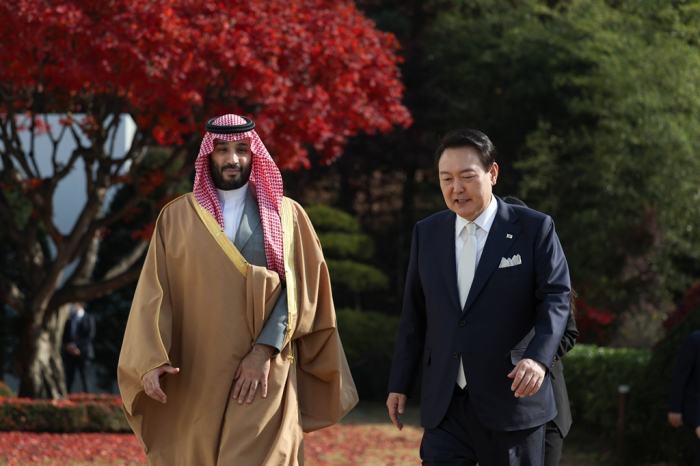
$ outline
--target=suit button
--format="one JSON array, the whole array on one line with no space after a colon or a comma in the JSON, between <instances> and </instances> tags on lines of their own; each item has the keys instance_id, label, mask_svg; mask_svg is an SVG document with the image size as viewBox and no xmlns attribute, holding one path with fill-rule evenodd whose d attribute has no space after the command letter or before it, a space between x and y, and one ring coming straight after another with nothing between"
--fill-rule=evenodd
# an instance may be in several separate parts
<instances>
[{"instance_id":1,"label":"suit button","mask_svg":"<svg viewBox=\"0 0 700 466\"><path fill-rule=\"evenodd\" d=\"M456 353L453 353L454 358L457 358L455 359L459 358L459 354L455 352Z\"/></svg>"},{"instance_id":2,"label":"suit button","mask_svg":"<svg viewBox=\"0 0 700 466\"><path fill-rule=\"evenodd\" d=\"M466 321L465 320L461 320L459 324L461 327L462 325L462 327L466 325Z\"/></svg>"}]
</instances>

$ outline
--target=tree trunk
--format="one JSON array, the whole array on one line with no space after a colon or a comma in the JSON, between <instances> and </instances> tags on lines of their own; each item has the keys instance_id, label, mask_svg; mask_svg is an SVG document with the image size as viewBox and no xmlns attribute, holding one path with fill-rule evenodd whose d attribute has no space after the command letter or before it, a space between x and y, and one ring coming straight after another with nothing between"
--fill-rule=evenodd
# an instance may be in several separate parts
<instances>
[{"instance_id":1,"label":"tree trunk","mask_svg":"<svg viewBox=\"0 0 700 466\"><path fill-rule=\"evenodd\" d=\"M15 363L20 379L19 396L33 398L65 399L67 394L61 352L63 329L69 313L69 305L65 305L55 311L46 311L46 317L41 324L24 318L20 324L20 330L23 337L14 357Z\"/></svg>"}]
</instances>

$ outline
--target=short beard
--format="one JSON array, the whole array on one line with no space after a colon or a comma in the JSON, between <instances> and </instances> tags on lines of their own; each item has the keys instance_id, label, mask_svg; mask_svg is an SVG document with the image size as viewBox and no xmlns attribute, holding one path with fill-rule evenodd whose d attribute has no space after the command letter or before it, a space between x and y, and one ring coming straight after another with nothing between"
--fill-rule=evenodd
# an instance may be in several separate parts
<instances>
[{"instance_id":1,"label":"short beard","mask_svg":"<svg viewBox=\"0 0 700 466\"><path fill-rule=\"evenodd\" d=\"M240 164L227 164L219 167L210 156L209 161L209 168L214 185L217 189L225 191L238 189L244 186L248 182L250 175L250 164L243 168ZM240 169L240 174L237 178L227 179L224 176L223 171L230 168L233 169Z\"/></svg>"}]
</instances>

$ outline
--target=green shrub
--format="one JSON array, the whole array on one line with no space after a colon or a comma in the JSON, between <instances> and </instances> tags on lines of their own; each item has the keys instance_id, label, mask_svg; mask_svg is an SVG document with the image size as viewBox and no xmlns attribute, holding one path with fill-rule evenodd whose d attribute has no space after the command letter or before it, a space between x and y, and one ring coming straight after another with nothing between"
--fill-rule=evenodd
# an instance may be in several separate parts
<instances>
[{"instance_id":1,"label":"green shrub","mask_svg":"<svg viewBox=\"0 0 700 466\"><path fill-rule=\"evenodd\" d=\"M616 431L617 425L619 396L617 388L621 385L630 385L630 398L641 389L643 376L651 356L651 350L605 348L581 344L576 346L563 358L564 370L574 422L579 422L600 429L601 433L606 435Z\"/></svg>"},{"instance_id":2,"label":"green shrub","mask_svg":"<svg viewBox=\"0 0 700 466\"><path fill-rule=\"evenodd\" d=\"M12 398L16 397L16 395L4 382L0 381L0 398L4 397L8 398Z\"/></svg>"},{"instance_id":3,"label":"green shrub","mask_svg":"<svg viewBox=\"0 0 700 466\"><path fill-rule=\"evenodd\" d=\"M83 395L70 395L68 400L35 400L20 398L0 397L0 431L54 432L59 433L92 432L131 432L121 407L121 397L113 395Z\"/></svg>"},{"instance_id":4,"label":"green shrub","mask_svg":"<svg viewBox=\"0 0 700 466\"><path fill-rule=\"evenodd\" d=\"M651 462L669 462L679 464L690 464L692 456L684 431L680 428L672 428L667 420L668 406L671 380L678 353L685 338L695 330L700 329L700 305L688 313L686 317L676 325L656 347L653 351L649 362L643 375L643 382L634 397L630 397L629 412L629 429L627 435L628 456L638 461Z\"/></svg>"},{"instance_id":5,"label":"green shrub","mask_svg":"<svg viewBox=\"0 0 700 466\"><path fill-rule=\"evenodd\" d=\"M336 232L359 233L361 229L358 220L349 214L338 209L325 205L312 205L304 208L307 214L317 232L328 232L332 231Z\"/></svg>"},{"instance_id":6,"label":"green shrub","mask_svg":"<svg viewBox=\"0 0 700 466\"><path fill-rule=\"evenodd\" d=\"M348 361L360 398L364 400L385 401L387 394L389 376L399 321L398 317L371 311L360 311L348 309L339 309L337 315L339 332Z\"/></svg>"},{"instance_id":7,"label":"green shrub","mask_svg":"<svg viewBox=\"0 0 700 466\"><path fill-rule=\"evenodd\" d=\"M388 279L385 274L373 266L349 260L341 260L327 259L327 264L334 288L334 292L340 286L345 287L353 293L359 293L376 290L382 290L388 288Z\"/></svg>"},{"instance_id":8,"label":"green shrub","mask_svg":"<svg viewBox=\"0 0 700 466\"><path fill-rule=\"evenodd\" d=\"M626 460L628 464L660 463L689 464L692 455L683 430L671 427L667 419L670 384L678 352L684 339L693 331L700 328L700 306L692 311L652 350L601 348L590 345L577 345L564 359L565 373L573 420L597 430L603 436L618 435L617 419L619 398L618 385L630 385L630 391L627 397L626 426L623 435Z\"/></svg>"}]
</instances>

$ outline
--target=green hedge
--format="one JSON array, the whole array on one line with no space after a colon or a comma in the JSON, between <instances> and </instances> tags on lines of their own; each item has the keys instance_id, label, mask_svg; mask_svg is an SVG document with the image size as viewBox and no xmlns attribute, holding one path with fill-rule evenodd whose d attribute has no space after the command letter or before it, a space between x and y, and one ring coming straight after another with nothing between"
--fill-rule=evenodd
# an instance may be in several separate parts
<instances>
[{"instance_id":1,"label":"green hedge","mask_svg":"<svg viewBox=\"0 0 700 466\"><path fill-rule=\"evenodd\" d=\"M362 311L347 309L339 309L337 313L338 329L358 393L362 400L386 401L389 376L399 322L399 317L371 311Z\"/></svg>"},{"instance_id":2,"label":"green hedge","mask_svg":"<svg viewBox=\"0 0 700 466\"><path fill-rule=\"evenodd\" d=\"M651 356L651 350L602 348L592 345L578 344L563 358L564 372L574 421L597 427L606 435L617 431L619 395L618 390L619 385L630 385L630 397L637 393L643 385L643 377Z\"/></svg>"},{"instance_id":3,"label":"green hedge","mask_svg":"<svg viewBox=\"0 0 700 466\"><path fill-rule=\"evenodd\" d=\"M132 432L121 409L121 397L114 395L70 395L68 400L33 400L21 398L14 398L0 397L0 431L56 432L61 433L90 432Z\"/></svg>"},{"instance_id":4,"label":"green hedge","mask_svg":"<svg viewBox=\"0 0 700 466\"><path fill-rule=\"evenodd\" d=\"M630 385L630 391L627 397L626 428L622 434L627 464L657 463L688 464L692 455L683 430L671 427L667 420L669 392L672 374L679 349L684 339L693 331L700 328L700 306L676 326L654 350L645 350L602 348L589 345L577 345L564 359L564 369L574 423L580 423L596 430L603 436L618 436L617 426L619 397L618 385Z\"/></svg>"},{"instance_id":5,"label":"green hedge","mask_svg":"<svg viewBox=\"0 0 700 466\"><path fill-rule=\"evenodd\" d=\"M0 398L5 397L7 397L11 398L16 397L16 395L4 382L0 381Z\"/></svg>"}]
</instances>

